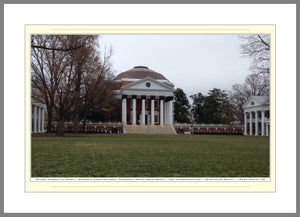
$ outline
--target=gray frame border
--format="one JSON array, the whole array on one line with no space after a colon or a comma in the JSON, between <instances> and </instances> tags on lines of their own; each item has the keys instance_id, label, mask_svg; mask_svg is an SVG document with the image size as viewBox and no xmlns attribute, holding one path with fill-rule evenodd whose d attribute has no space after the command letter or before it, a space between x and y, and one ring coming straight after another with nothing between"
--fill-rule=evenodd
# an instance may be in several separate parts
<instances>
[{"instance_id":1,"label":"gray frame border","mask_svg":"<svg viewBox=\"0 0 300 217\"><path fill-rule=\"evenodd\" d=\"M139 216L184 216L222 216L226 217L245 216L247 217L252 216L270 216L274 217L289 216L299 216L299 205L298 200L299 192L299 158L296 159L297 172L296 179L296 213L183 213L176 213L178 214L170 213L120 213L4 213L4 145L0 146L0 152L3 157L0 163L0 190L1 194L0 198L1 202L0 209L0 216L20 216L29 217L52 216L57 217L64 216L62 217L85 216ZM299 6L299 0L285 0L287 1L279 0L226 0L225 2L222 0L188 0L183 2L179 0L143 0L143 3L156 4L170 4L174 3L179 4L207 4L216 3L223 4L223 3L230 4L239 4L243 3L254 4L296 4L296 9L298 12ZM69 4L75 3L80 4L112 4L125 3L121 0L99 0L87 0L83 2L79 0L51 0L53 1L45 0L40 1L36 0L29 0L25 1L19 0L1 0L0 9L2 17L4 18L4 4L37 4L41 3L56 4L60 3ZM0 104L0 136L2 144L4 143L4 68L4 19L2 19L1 25L0 44L1 49L0 50ZM300 87L296 86L296 119L297 123L296 130L296 140L298 145L300 137L299 123L300 119L299 115L300 109L300 103L299 99L300 91ZM299 68L297 63L296 69L297 73L295 82L300 83L300 77L298 74ZM137 4L142 2L136 0L127 0L126 4ZM299 63L299 49L300 45L297 43L296 59ZM297 23L297 36L299 36L299 23ZM299 148L296 146L296 153L299 157ZM299 20L299 15L297 12L296 16L296 20ZM298 38L296 36L297 42L299 42Z\"/></svg>"}]
</instances>

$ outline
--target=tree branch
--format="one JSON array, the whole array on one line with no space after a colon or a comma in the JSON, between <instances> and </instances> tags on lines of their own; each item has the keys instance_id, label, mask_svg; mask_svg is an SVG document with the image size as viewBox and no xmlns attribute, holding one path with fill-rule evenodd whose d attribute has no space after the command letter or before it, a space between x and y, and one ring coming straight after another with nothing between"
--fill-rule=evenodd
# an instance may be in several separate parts
<instances>
[{"instance_id":1,"label":"tree branch","mask_svg":"<svg viewBox=\"0 0 300 217\"><path fill-rule=\"evenodd\" d=\"M51 48L44 46L31 45L32 48L39 48L47 50L63 51L69 51L78 49L83 47L86 45L83 45L75 47L72 48L72 47L64 49L65 48Z\"/></svg>"},{"instance_id":2,"label":"tree branch","mask_svg":"<svg viewBox=\"0 0 300 217\"><path fill-rule=\"evenodd\" d=\"M268 48L269 49L270 49L270 45L262 39L260 35L258 35L258 36L262 43L266 45Z\"/></svg>"}]
</instances>

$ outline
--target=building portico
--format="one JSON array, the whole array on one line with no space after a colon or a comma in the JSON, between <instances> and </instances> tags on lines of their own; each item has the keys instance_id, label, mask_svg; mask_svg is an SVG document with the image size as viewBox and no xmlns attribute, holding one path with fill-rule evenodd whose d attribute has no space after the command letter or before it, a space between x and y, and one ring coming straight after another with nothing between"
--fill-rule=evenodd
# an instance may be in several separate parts
<instances>
[{"instance_id":1,"label":"building portico","mask_svg":"<svg viewBox=\"0 0 300 217\"><path fill-rule=\"evenodd\" d=\"M244 113L244 135L265 136L269 136L270 128L270 113L269 98L265 96L253 96L243 105Z\"/></svg>"},{"instance_id":2,"label":"building portico","mask_svg":"<svg viewBox=\"0 0 300 217\"><path fill-rule=\"evenodd\" d=\"M173 125L173 108L174 90L174 85L170 82L162 75L143 66L137 66L132 69L122 73L116 77L113 81L115 100L120 102L121 117L120 118L123 125L150 125L154 126L159 125Z\"/></svg>"},{"instance_id":3,"label":"building portico","mask_svg":"<svg viewBox=\"0 0 300 217\"><path fill-rule=\"evenodd\" d=\"M171 96L166 97L164 96L156 96L134 95L122 95L122 124L141 125L169 125L173 123L173 101L172 103L173 97Z\"/></svg>"}]
</instances>

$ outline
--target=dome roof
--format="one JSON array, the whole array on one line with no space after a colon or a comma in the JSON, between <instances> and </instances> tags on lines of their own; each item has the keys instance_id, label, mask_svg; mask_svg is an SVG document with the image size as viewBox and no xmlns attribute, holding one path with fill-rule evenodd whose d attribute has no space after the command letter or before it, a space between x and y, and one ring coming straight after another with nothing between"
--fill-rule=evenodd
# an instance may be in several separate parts
<instances>
[{"instance_id":1,"label":"dome roof","mask_svg":"<svg viewBox=\"0 0 300 217\"><path fill-rule=\"evenodd\" d=\"M113 80L118 80L124 78L142 79L148 77L150 77L154 79L161 80L167 80L163 75L152 70L145 66L135 66L134 68L121 73Z\"/></svg>"}]
</instances>

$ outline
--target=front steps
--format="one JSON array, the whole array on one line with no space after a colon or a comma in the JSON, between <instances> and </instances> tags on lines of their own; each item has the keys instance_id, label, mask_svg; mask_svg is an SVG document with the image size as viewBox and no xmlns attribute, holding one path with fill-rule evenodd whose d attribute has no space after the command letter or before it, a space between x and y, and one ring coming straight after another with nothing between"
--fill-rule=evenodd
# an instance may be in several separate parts
<instances>
[{"instance_id":1,"label":"front steps","mask_svg":"<svg viewBox=\"0 0 300 217\"><path fill-rule=\"evenodd\" d=\"M123 125L123 133L126 134L176 134L176 132L173 126L173 125L135 125Z\"/></svg>"}]
</instances>

